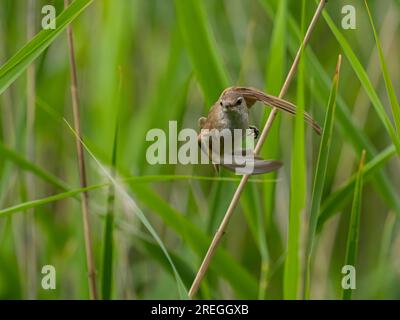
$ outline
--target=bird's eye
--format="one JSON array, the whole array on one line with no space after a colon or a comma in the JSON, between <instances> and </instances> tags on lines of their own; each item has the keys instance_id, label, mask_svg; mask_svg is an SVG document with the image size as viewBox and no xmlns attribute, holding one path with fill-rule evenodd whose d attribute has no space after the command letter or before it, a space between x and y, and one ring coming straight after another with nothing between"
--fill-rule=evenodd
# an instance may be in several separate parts
<instances>
[{"instance_id":1,"label":"bird's eye","mask_svg":"<svg viewBox=\"0 0 400 320\"><path fill-rule=\"evenodd\" d=\"M222 99L220 102L220 105L222 108L223 104Z\"/></svg>"},{"instance_id":2,"label":"bird's eye","mask_svg":"<svg viewBox=\"0 0 400 320\"><path fill-rule=\"evenodd\" d=\"M243 100L240 96L237 100L236 105L240 105L242 102Z\"/></svg>"}]
</instances>

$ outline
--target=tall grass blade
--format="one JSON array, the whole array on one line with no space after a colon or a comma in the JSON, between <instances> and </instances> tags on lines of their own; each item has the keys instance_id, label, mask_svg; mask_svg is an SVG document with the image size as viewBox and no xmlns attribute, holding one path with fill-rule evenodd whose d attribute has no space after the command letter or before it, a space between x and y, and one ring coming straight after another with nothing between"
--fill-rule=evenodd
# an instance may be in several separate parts
<instances>
[{"instance_id":1,"label":"tall grass blade","mask_svg":"<svg viewBox=\"0 0 400 320\"><path fill-rule=\"evenodd\" d=\"M297 82L297 108L294 125L292 149L291 162L290 197L290 202L287 249L287 254L285 263L284 278L284 299L297 299L298 295L298 288L300 277L300 248L301 216L306 204L306 169L305 143L304 122L303 115L305 107L305 100L304 93L305 89L304 80L304 59L303 53L299 63ZM302 1L302 34L304 34L305 22L305 1Z\"/></svg>"},{"instance_id":2,"label":"tall grass blade","mask_svg":"<svg viewBox=\"0 0 400 320\"><path fill-rule=\"evenodd\" d=\"M113 254L114 240L113 233L114 227L115 193L115 189L113 185L110 185L107 200L107 211L105 219L104 231L103 246L102 278L102 299L107 300L111 299L112 291L113 269ZM112 169L116 167L113 159ZM113 149L116 150L116 148ZM114 160L114 154L113 157Z\"/></svg>"},{"instance_id":3,"label":"tall grass blade","mask_svg":"<svg viewBox=\"0 0 400 320\"><path fill-rule=\"evenodd\" d=\"M399 219L394 212L390 211L385 219L385 223L383 228L380 246L378 262L378 266L375 277L375 284L373 287L378 288L373 298L380 299L385 299L385 295L387 291L385 289L389 288L393 280L393 267L391 263L387 263L387 259L390 255L393 242L393 236L396 225L396 219Z\"/></svg>"},{"instance_id":4,"label":"tall grass blade","mask_svg":"<svg viewBox=\"0 0 400 320\"><path fill-rule=\"evenodd\" d=\"M108 191L107 204L107 210L105 219L103 244L102 283L102 299L107 300L111 299L112 291L113 269L113 257L114 235L113 237L115 210L115 188L113 184L111 184ZM115 180L115 175L117 164L118 143L120 119L120 100L122 81L121 72L120 74L120 81L118 93L117 112L114 133L114 137L111 160L111 175Z\"/></svg>"},{"instance_id":5,"label":"tall grass blade","mask_svg":"<svg viewBox=\"0 0 400 320\"><path fill-rule=\"evenodd\" d=\"M398 100L396 96L395 90L391 79L389 73L382 48L373 20L370 10L368 6L367 1L364 1L373 31L378 51L380 63L387 92L390 103L391 104L392 112L398 135L400 138L400 108Z\"/></svg>"},{"instance_id":6,"label":"tall grass blade","mask_svg":"<svg viewBox=\"0 0 400 320\"><path fill-rule=\"evenodd\" d=\"M337 100L337 107L336 112L338 128L346 141L350 143L354 151L359 153L363 149L365 149L367 153L367 159L369 159L377 156L377 150L364 131L359 130L352 119L350 108L339 94ZM395 188L387 175L382 169L374 173L372 182L375 190L382 198L390 208L400 213L400 198ZM324 74L325 72L314 54L310 54L309 62L309 66L316 78L317 88L314 92L315 99L321 104L324 103L324 92L329 91L328 86L328 77ZM351 196L347 199L350 200Z\"/></svg>"},{"instance_id":7,"label":"tall grass blade","mask_svg":"<svg viewBox=\"0 0 400 320\"><path fill-rule=\"evenodd\" d=\"M18 212L21 212L30 209L57 201L73 197L87 191L95 190L106 186L109 184L97 184L99 185L94 185L83 188L79 188L68 191L50 196L44 198L23 202L17 205L6 208L0 210L0 218L2 218Z\"/></svg>"},{"instance_id":8,"label":"tall grass blade","mask_svg":"<svg viewBox=\"0 0 400 320\"><path fill-rule=\"evenodd\" d=\"M274 22L266 64L265 81L265 88L266 92L277 96L285 80L285 73L287 69L287 56L286 52L287 48L287 25L288 7L287 0L284 0L279 2L275 16L273 20ZM263 204L264 212L264 221L269 252L270 257L268 263L270 264L277 261L281 255L283 250L282 240L276 224L275 210L276 184L262 186L264 200ZM279 159L281 151L280 128L281 118L281 114L278 113L272 126L269 133L268 148L262 148L261 153L262 157L266 159ZM278 173L273 171L265 176L271 179L277 179ZM271 110L267 110L261 123L265 123L270 114ZM277 277L279 283L282 284L282 270L278 270ZM267 5L267 0L261 2L262 6ZM278 291L277 297L282 294ZM268 261L262 261L264 265ZM298 41L296 45L298 49Z\"/></svg>"},{"instance_id":9,"label":"tall grass blade","mask_svg":"<svg viewBox=\"0 0 400 320\"><path fill-rule=\"evenodd\" d=\"M258 188L251 183L246 191L245 189L241 202L243 210L245 216L250 230L255 242L257 243L261 258L259 283L258 298L260 300L265 299L266 292L268 285L269 259L269 254L266 239L264 216L260 194Z\"/></svg>"},{"instance_id":10,"label":"tall grass blade","mask_svg":"<svg viewBox=\"0 0 400 320\"><path fill-rule=\"evenodd\" d=\"M65 191L69 189L69 186L64 182L50 173L28 160L23 156L17 152L11 149L5 145L0 140L0 154L3 159L6 159L12 162L18 166L22 169L30 172L34 174L38 177L60 189Z\"/></svg>"},{"instance_id":11,"label":"tall grass blade","mask_svg":"<svg viewBox=\"0 0 400 320\"><path fill-rule=\"evenodd\" d=\"M284 81L286 66L286 32L287 6L287 0L282 0L279 4L272 32L271 41L267 58L265 78L265 90L269 93L277 96ZM278 159L280 154L280 140L279 136L280 124L280 114L278 114L271 129L269 136L269 143L268 148L264 148L261 152L262 156L267 159ZM273 220L273 216L276 185L264 186L264 189L266 222L269 226ZM278 173L274 172L267 175L270 179L275 179ZM263 118L264 124L271 111L267 109L267 113ZM262 2L264 5L265 1Z\"/></svg>"},{"instance_id":12,"label":"tall grass blade","mask_svg":"<svg viewBox=\"0 0 400 320\"><path fill-rule=\"evenodd\" d=\"M327 12L324 12L323 15L327 23L343 50L343 51L360 81L366 92L379 118L384 126L390 137L393 143L396 147L397 152L400 157L400 139L397 135L389 117L388 116L383 105L376 92L365 70L348 42L340 31L335 24Z\"/></svg>"},{"instance_id":13,"label":"tall grass blade","mask_svg":"<svg viewBox=\"0 0 400 320\"><path fill-rule=\"evenodd\" d=\"M335 74L333 78L331 90L323 130L322 138L319 150L315 177L314 180L311 199L311 206L309 218L309 222L306 252L305 280L304 287L304 294L306 299L310 299L310 287L311 265L313 247L320 206L325 182L325 178L328 162L335 117L336 99L338 88L340 68L341 66L341 55L339 55L338 61Z\"/></svg>"},{"instance_id":14,"label":"tall grass blade","mask_svg":"<svg viewBox=\"0 0 400 320\"><path fill-rule=\"evenodd\" d=\"M36 59L57 37L67 26L70 23L84 11L94 0L76 0L56 18L56 28L54 29L42 30L30 41L8 60L0 69L0 94L4 92L10 84L22 74L26 70L30 63Z\"/></svg>"},{"instance_id":15,"label":"tall grass blade","mask_svg":"<svg viewBox=\"0 0 400 320\"><path fill-rule=\"evenodd\" d=\"M347 242L345 265L356 267L357 255L359 236L360 223L361 207L361 203L363 180L363 172L365 160L365 151L363 151L360 162L355 185L354 195L351 213L350 220ZM350 300L352 293L352 289L344 289L342 284L342 298L346 300Z\"/></svg>"}]
</instances>

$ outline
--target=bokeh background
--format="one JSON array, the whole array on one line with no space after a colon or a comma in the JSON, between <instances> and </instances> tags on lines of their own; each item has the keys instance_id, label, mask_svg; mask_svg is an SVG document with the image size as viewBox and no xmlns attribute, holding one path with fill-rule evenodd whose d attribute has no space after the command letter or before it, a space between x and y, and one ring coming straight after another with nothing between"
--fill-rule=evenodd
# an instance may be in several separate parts
<instances>
[{"instance_id":1,"label":"bokeh background","mask_svg":"<svg viewBox=\"0 0 400 320\"><path fill-rule=\"evenodd\" d=\"M220 180L210 165L149 165L146 160L146 132L153 128L168 129L168 120L177 120L179 128L197 128L197 119L204 115L225 87L233 85L253 86L277 96L301 41L302 1L287 0L116 0L95 0L73 23L83 139L100 164L111 172L113 148L117 145L116 174L118 178L137 177L120 184L156 231L169 252L185 287L189 287L238 183L237 176L224 172ZM65 192L42 177L47 174L55 177L71 190L80 187L74 135L63 120L72 123L69 59L65 30L34 62L33 77L23 73L0 97L0 209ZM199 293L198 298L223 299L280 299L285 297L284 283L291 193L290 188L294 118L282 113L275 122L262 151L264 157L283 160L284 166L278 173L258 177L248 184ZM87 299L89 295L80 202L77 195L0 217L0 299ZM341 297L341 282L354 186L340 191L357 170L362 148L367 150L367 162L393 144L372 106L366 90L357 77L348 55L344 52L333 136L321 206L329 215L318 234L313 257L311 299L335 299ZM400 231L397 220L400 209L399 157L392 150L376 171L364 178L357 265L357 289L352 293L355 299L400 299ZM171 266L157 243L140 221L126 196L116 189L112 212L115 216L111 287L111 299L172 299L181 297ZM343 41L339 42L326 22L327 17L320 17L304 55L302 91L296 76L285 98L295 103L304 94L305 109L323 125L338 53L343 53ZM369 80L390 117L391 109L382 75L375 41L364 3L358 0L342 1L327 2L326 13L368 74ZM0 65L26 44L31 35L40 31L41 9L44 4L54 4L58 15L63 9L63 1L0 0ZM400 94L399 35L400 0L374 1L369 3L396 93ZM104 228L110 188L106 186L90 192L90 219L99 293L102 297ZM299 213L300 227L298 254L303 266L306 230L320 138L307 126L305 133L306 173L306 205ZM89 186L109 181L96 161L86 152ZM57 290L45 290L41 287L42 265L54 265L57 272ZM342 6L352 4L356 10L356 30L341 29ZM269 110L258 104L251 111L252 122L262 129ZM315 1L306 1L304 15L307 26L317 5ZM302 268L298 274L298 298L302 297ZM42 170L40 175L30 167L29 163ZM114 139L116 123L119 129L116 143Z\"/></svg>"}]
</instances>

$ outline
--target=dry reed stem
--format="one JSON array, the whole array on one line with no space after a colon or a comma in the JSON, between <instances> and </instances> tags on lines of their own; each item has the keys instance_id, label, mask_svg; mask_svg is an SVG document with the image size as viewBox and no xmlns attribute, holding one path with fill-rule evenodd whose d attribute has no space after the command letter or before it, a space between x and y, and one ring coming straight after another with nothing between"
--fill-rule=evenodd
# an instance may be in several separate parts
<instances>
[{"instance_id":1,"label":"dry reed stem","mask_svg":"<svg viewBox=\"0 0 400 320\"><path fill-rule=\"evenodd\" d=\"M237 206L242 192L250 176L251 175L244 175L241 180L238 186L222 221L211 243L189 291L189 297L193 298L196 293L214 255L236 206ZM291 68L287 76L278 98L282 98L286 93L295 73L303 50L307 44L316 24L321 14L327 0L321 0L311 21L306 33L303 41L297 53ZM273 108L267 120L255 149L255 153L258 154L269 132L273 122L278 112L278 108Z\"/></svg>"},{"instance_id":2,"label":"dry reed stem","mask_svg":"<svg viewBox=\"0 0 400 320\"><path fill-rule=\"evenodd\" d=\"M80 142L82 138L81 134L80 117L77 78L77 72L74 49L72 26L68 25L67 30L71 77L71 95L74 126L78 136L76 140L77 155L79 168L80 182L82 188L87 188L87 178L86 171L83 148ZM97 300L96 276L91 239L91 233L89 211L89 196L87 191L82 193L82 215L86 257L90 292L90 298L93 300ZM64 5L66 8L69 4L69 0L64 0Z\"/></svg>"}]
</instances>

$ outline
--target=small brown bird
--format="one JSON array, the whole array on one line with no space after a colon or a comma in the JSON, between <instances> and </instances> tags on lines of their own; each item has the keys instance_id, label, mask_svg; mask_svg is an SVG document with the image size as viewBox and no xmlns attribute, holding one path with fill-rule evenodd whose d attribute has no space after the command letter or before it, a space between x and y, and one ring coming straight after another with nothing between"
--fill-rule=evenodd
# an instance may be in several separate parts
<instances>
[{"instance_id":1,"label":"small brown bird","mask_svg":"<svg viewBox=\"0 0 400 320\"><path fill-rule=\"evenodd\" d=\"M257 128L249 125L249 110L258 100L266 105L274 107L287 112L293 115L296 113L296 106L289 102L279 98L267 94L259 90L248 87L231 87L224 90L216 103L211 108L207 117L201 117L198 122L201 130L198 136L199 144L201 148L211 159L212 153L212 145L210 139L208 147L202 142L206 139L204 132L220 132L225 129L229 129L232 133L234 129L241 129L244 134L248 128L252 130L256 139L259 133ZM249 155L248 151L235 149L232 151L237 161L232 163L225 163L221 158L225 153L222 139L221 142L221 150L217 162L213 156L212 160L218 172L219 164L232 171L243 174L257 174L266 173L277 169L283 164L279 161L271 160L264 160L253 153ZM310 124L317 134L321 135L321 128L308 113L304 112L305 121ZM251 163L250 170L245 167L243 163Z\"/></svg>"}]
</instances>

